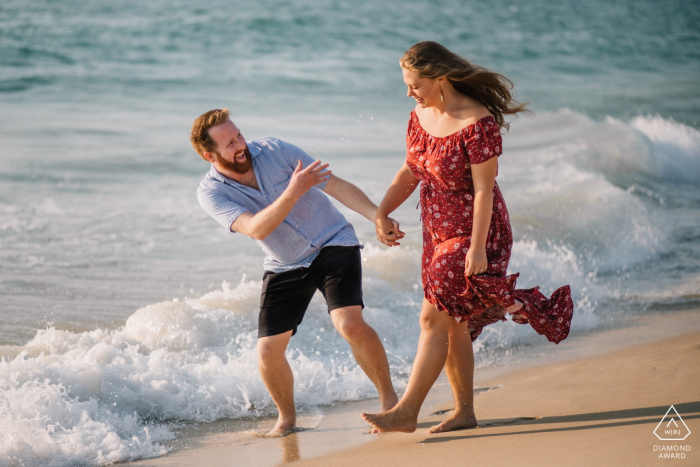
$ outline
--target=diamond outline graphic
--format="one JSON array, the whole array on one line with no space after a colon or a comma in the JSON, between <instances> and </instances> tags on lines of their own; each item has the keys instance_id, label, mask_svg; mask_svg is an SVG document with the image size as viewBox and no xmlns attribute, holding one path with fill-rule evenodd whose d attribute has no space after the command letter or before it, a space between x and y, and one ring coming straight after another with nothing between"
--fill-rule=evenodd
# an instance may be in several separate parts
<instances>
[{"instance_id":1,"label":"diamond outline graphic","mask_svg":"<svg viewBox=\"0 0 700 467\"><path fill-rule=\"evenodd\" d=\"M685 423L682 418L673 405L671 405L656 427L653 432L656 437L660 440L668 440L679 441L684 440L692 433ZM661 425L664 421L671 410L673 410L677 417L681 422L687 431L687 434L682 438L661 438L657 433L657 431ZM670 419L673 420L673 417Z\"/></svg>"}]
</instances>

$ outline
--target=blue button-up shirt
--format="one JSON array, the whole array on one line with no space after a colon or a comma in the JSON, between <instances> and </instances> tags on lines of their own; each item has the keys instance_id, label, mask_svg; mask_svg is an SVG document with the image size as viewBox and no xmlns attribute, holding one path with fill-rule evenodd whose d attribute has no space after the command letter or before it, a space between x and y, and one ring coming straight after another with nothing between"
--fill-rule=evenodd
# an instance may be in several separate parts
<instances>
[{"instance_id":1,"label":"blue button-up shirt","mask_svg":"<svg viewBox=\"0 0 700 467\"><path fill-rule=\"evenodd\" d=\"M273 203L287 187L299 159L305 168L315 160L298 147L274 138L266 138L247 142L259 190L241 184L222 175L213 166L201 182L197 191L198 200L203 209L231 233L231 224L244 212L255 214ZM301 267L308 267L323 247L332 245L347 246L360 245L353 227L335 207L322 190L327 181L312 188L300 198L283 222L263 240L256 241L266 254L263 268L277 273Z\"/></svg>"}]
</instances>

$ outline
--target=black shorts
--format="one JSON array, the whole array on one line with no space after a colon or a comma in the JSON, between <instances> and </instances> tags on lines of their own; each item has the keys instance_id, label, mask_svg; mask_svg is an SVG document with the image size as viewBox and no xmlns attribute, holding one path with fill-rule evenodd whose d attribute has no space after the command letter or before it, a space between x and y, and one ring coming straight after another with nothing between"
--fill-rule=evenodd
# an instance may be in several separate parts
<instances>
[{"instance_id":1,"label":"black shorts","mask_svg":"<svg viewBox=\"0 0 700 467\"><path fill-rule=\"evenodd\" d=\"M291 330L295 333L316 290L320 290L326 299L329 314L334 309L356 305L364 306L362 298L362 277L360 247L329 246L322 249L308 268L304 267L280 273L266 271L263 278L258 325L258 338L281 334Z\"/></svg>"}]
</instances>

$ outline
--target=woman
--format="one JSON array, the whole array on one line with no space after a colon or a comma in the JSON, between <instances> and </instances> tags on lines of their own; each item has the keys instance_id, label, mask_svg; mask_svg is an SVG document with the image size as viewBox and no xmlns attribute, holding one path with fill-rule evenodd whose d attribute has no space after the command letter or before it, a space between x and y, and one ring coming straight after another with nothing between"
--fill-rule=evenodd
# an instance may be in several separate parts
<instances>
[{"instance_id":1,"label":"woman","mask_svg":"<svg viewBox=\"0 0 700 467\"><path fill-rule=\"evenodd\" d=\"M472 344L486 325L505 320L506 311L514 315L513 319L520 324L529 323L538 332L557 344L568 335L573 309L569 286L559 288L549 300L535 289L515 290L517 274L506 276L513 240L505 202L495 181L502 146L500 128L509 128L503 116L527 111L525 104L518 104L511 95L512 82L503 76L472 64L436 42L418 42L405 53L400 62L409 97L413 97L417 104L410 117L407 135L407 158L391 184L376 214L377 238L389 246L397 245L404 233L394 227L387 216L400 206L421 182L421 217L423 224L422 278L425 296L420 316L421 332L413 368L405 394L395 408L380 414L362 414L363 418L378 430L412 432L416 430L418 412L428 392L444 366L454 394L455 411L448 419L430 429L431 433L474 427L477 423L473 407L473 378L474 360Z\"/></svg>"}]
</instances>

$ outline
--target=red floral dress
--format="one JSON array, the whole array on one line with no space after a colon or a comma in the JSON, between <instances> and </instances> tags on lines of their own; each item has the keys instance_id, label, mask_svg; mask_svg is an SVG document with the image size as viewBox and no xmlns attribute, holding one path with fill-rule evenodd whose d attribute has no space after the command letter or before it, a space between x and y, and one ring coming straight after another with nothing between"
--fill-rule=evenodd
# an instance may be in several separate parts
<instances>
[{"instance_id":1,"label":"red floral dress","mask_svg":"<svg viewBox=\"0 0 700 467\"><path fill-rule=\"evenodd\" d=\"M517 274L506 276L513 240L507 208L497 183L493 191L493 211L486 244L488 267L486 273L465 277L465 258L471 242L474 206L474 189L470 165L482 163L502 153L502 142L499 128L493 117L488 116L447 137L433 137L422 128L415 113L412 111L407 132L407 164L421 183L420 197L423 228L422 279L426 299L461 322L468 319L472 341L476 339L485 326L505 319L503 309L514 305L516 299L524 304L515 321L521 324L528 324L555 344L566 338L569 332L573 311L569 285L559 288L549 300L535 288L524 290L515 290Z\"/></svg>"}]
</instances>

